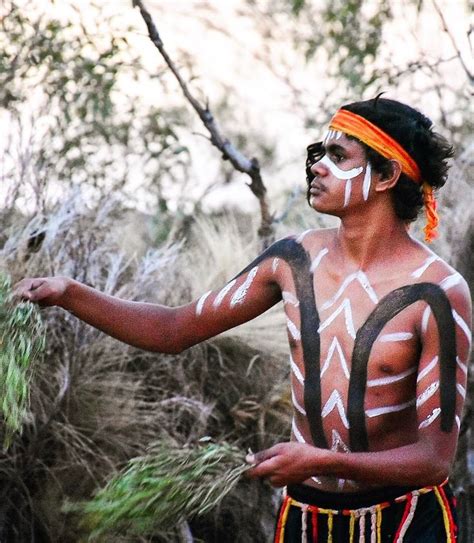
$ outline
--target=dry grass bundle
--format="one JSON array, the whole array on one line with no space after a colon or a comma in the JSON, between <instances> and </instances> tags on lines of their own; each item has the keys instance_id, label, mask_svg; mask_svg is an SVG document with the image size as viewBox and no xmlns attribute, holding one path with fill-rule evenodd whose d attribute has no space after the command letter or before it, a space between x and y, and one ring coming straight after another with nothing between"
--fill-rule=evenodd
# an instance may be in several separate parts
<instances>
[{"instance_id":1,"label":"dry grass bundle","mask_svg":"<svg viewBox=\"0 0 474 543\"><path fill-rule=\"evenodd\" d=\"M29 411L29 391L35 365L45 348L45 340L44 329L38 310L33 304L26 302L19 303L14 301L10 278L4 274L0 274L0 387L1 407L4 425L3 438L3 444L5 451L11 445L14 434L19 433Z\"/></svg>"},{"instance_id":2,"label":"dry grass bundle","mask_svg":"<svg viewBox=\"0 0 474 543\"><path fill-rule=\"evenodd\" d=\"M203 515L220 504L224 496L232 490L242 475L249 467L245 462L245 454L241 449L226 443L219 444L202 441L196 446L181 446L172 440L165 438L151 445L146 455L130 460L125 468L110 480L104 488L97 492L92 500L85 503L68 505L67 509L81 513L83 517L82 523L90 530L89 540L117 534L139 535L152 535L158 531L178 526L182 521L196 516Z\"/></svg>"}]
</instances>

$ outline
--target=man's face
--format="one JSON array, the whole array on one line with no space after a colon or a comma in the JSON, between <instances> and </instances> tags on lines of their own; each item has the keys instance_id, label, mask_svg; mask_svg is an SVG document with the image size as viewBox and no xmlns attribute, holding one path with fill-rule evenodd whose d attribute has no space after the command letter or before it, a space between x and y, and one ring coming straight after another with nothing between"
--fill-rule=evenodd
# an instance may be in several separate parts
<instances>
[{"instance_id":1,"label":"man's face","mask_svg":"<svg viewBox=\"0 0 474 543\"><path fill-rule=\"evenodd\" d=\"M322 143L310 147L308 155L308 200L311 207L320 212L342 216L346 211L367 200L370 189L372 174L370 165L366 158L365 151L361 144L340 132L329 131L328 135Z\"/></svg>"}]
</instances>

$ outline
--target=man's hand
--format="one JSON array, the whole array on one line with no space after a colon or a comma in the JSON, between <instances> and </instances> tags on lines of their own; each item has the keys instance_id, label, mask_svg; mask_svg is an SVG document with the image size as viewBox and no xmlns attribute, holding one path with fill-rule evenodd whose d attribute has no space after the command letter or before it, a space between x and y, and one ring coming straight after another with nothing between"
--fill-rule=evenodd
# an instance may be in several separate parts
<instances>
[{"instance_id":1,"label":"man's hand","mask_svg":"<svg viewBox=\"0 0 474 543\"><path fill-rule=\"evenodd\" d=\"M14 287L14 295L20 299L37 303L41 306L47 306L60 305L68 286L72 283L71 279L64 277L50 277L46 278L26 278L17 283Z\"/></svg>"},{"instance_id":2,"label":"man's hand","mask_svg":"<svg viewBox=\"0 0 474 543\"><path fill-rule=\"evenodd\" d=\"M266 450L253 454L249 454L246 459L248 463L256 465L245 473L252 478L258 478L262 477L267 478L272 485L277 487L284 486L288 484L300 483L318 474L318 470L317 466L323 463L325 452L311 445L293 442L288 442L284 443L280 443Z\"/></svg>"}]
</instances>

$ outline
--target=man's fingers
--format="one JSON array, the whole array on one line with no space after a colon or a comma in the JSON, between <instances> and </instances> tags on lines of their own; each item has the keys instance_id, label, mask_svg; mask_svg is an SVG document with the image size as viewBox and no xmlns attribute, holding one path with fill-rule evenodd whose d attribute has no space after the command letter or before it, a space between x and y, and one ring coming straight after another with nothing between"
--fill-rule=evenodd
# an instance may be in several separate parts
<instances>
[{"instance_id":1,"label":"man's fingers","mask_svg":"<svg viewBox=\"0 0 474 543\"><path fill-rule=\"evenodd\" d=\"M274 473L278 463L278 457L274 456L270 458L262 461L246 472L246 475L251 478L256 478L265 477Z\"/></svg>"},{"instance_id":2,"label":"man's fingers","mask_svg":"<svg viewBox=\"0 0 474 543\"><path fill-rule=\"evenodd\" d=\"M15 297L25 300L34 301L41 299L45 296L45 287L44 289L45 279L43 278L37 278L33 279L25 279L21 281L14 286L13 293Z\"/></svg>"},{"instance_id":3,"label":"man's fingers","mask_svg":"<svg viewBox=\"0 0 474 543\"><path fill-rule=\"evenodd\" d=\"M254 453L249 453L246 457L246 462L250 464L258 464L266 460L271 458L277 454L278 454L276 446Z\"/></svg>"}]
</instances>

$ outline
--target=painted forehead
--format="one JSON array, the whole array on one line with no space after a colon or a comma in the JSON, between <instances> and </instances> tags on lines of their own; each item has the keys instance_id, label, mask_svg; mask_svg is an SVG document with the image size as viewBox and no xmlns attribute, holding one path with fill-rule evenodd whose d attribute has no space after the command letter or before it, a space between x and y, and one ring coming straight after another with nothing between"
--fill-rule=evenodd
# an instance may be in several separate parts
<instances>
[{"instance_id":1,"label":"painted forehead","mask_svg":"<svg viewBox=\"0 0 474 543\"><path fill-rule=\"evenodd\" d=\"M323 138L323 144L326 144L330 139L338 140L343 136L345 136L345 133L336 130L328 129L324 135Z\"/></svg>"}]
</instances>

